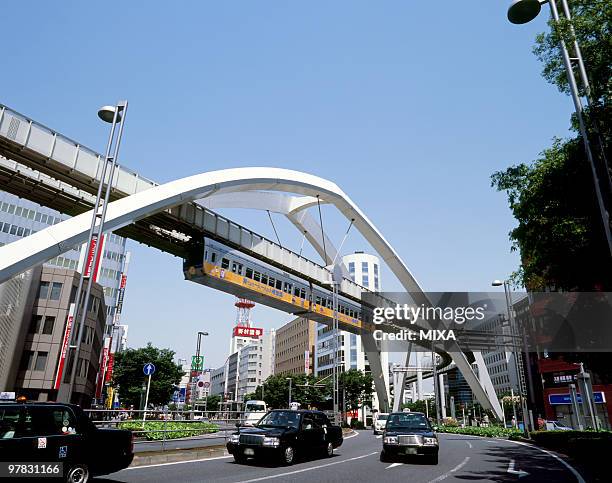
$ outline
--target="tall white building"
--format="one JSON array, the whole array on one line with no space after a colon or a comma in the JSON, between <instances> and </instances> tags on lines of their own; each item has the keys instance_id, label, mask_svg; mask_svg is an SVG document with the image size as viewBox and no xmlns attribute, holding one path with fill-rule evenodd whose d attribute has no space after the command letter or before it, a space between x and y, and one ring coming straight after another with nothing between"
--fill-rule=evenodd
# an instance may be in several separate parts
<instances>
[{"instance_id":1,"label":"tall white building","mask_svg":"<svg viewBox=\"0 0 612 483\"><path fill-rule=\"evenodd\" d=\"M342 260L349 272L351 279L356 283L372 291L380 291L382 287L380 273L380 265L378 257L360 251L343 257ZM369 364L359 335L344 331L338 331L338 354L339 364L345 371L353 369L370 372ZM316 376L327 376L333 372L333 351L334 343L333 330L327 324L317 324L317 331L315 351L314 371ZM382 346L381 357L382 368L388 368L388 354ZM388 370L383 370L387 388L389 389ZM374 408L378 408L378 401L375 393L373 403Z\"/></svg>"},{"instance_id":2,"label":"tall white building","mask_svg":"<svg viewBox=\"0 0 612 483\"><path fill-rule=\"evenodd\" d=\"M243 401L245 395L254 392L268 377L274 373L274 362L275 330L263 330L263 334L256 338L233 335L230 344L230 350L234 350L229 355L224 365L211 371L211 389L210 394L222 395L227 394L229 399L237 401Z\"/></svg>"},{"instance_id":3,"label":"tall white building","mask_svg":"<svg viewBox=\"0 0 612 483\"><path fill-rule=\"evenodd\" d=\"M274 362L274 347L275 331L273 329L269 331L265 331L263 336L258 339L254 339L242 347L238 352L237 401L243 401L245 395L254 392L269 376L273 374Z\"/></svg>"}]
</instances>

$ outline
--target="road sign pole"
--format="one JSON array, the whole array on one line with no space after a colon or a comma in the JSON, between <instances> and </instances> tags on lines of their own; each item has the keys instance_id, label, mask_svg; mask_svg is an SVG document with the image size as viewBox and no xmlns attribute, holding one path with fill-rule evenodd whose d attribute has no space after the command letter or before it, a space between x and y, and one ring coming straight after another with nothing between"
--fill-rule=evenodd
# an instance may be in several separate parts
<instances>
[{"instance_id":1,"label":"road sign pole","mask_svg":"<svg viewBox=\"0 0 612 483\"><path fill-rule=\"evenodd\" d=\"M151 373L149 373L146 393L144 410L143 421L143 427L144 429L144 424L146 420L147 409L148 403L149 395L151 380Z\"/></svg>"}]
</instances>

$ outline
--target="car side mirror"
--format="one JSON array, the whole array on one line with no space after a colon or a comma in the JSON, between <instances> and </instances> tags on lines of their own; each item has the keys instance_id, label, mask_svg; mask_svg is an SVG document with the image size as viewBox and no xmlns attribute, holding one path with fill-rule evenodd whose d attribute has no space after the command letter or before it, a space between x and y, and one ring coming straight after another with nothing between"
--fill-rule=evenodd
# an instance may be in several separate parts
<instances>
[{"instance_id":1,"label":"car side mirror","mask_svg":"<svg viewBox=\"0 0 612 483\"><path fill-rule=\"evenodd\" d=\"M235 423L235 426L236 428L240 428L241 426L240 422L236 422L238 423Z\"/></svg>"}]
</instances>

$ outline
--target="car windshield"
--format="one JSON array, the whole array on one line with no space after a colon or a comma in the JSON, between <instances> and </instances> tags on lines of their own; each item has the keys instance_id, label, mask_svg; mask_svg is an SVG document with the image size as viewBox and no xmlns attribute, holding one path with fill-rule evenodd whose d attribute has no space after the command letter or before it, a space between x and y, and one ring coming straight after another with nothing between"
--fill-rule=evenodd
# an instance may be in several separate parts
<instances>
[{"instance_id":1,"label":"car windshield","mask_svg":"<svg viewBox=\"0 0 612 483\"><path fill-rule=\"evenodd\" d=\"M386 428L389 430L429 430L430 428L429 423L423 414L409 413L403 413L399 414L393 414L389 416Z\"/></svg>"},{"instance_id":2,"label":"car windshield","mask_svg":"<svg viewBox=\"0 0 612 483\"><path fill-rule=\"evenodd\" d=\"M245 410L248 411L257 411L261 412L265 411L265 406L264 404L250 403L252 404L247 404Z\"/></svg>"},{"instance_id":3,"label":"car windshield","mask_svg":"<svg viewBox=\"0 0 612 483\"><path fill-rule=\"evenodd\" d=\"M292 428L298 428L299 426L300 417L299 413L292 411L273 411L264 416L259 422L257 426Z\"/></svg>"}]
</instances>

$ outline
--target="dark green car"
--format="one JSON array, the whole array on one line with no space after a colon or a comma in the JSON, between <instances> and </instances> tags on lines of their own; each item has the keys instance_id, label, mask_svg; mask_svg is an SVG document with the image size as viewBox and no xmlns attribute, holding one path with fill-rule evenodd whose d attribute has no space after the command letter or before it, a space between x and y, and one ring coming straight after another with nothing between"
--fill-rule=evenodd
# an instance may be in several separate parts
<instances>
[{"instance_id":1,"label":"dark green car","mask_svg":"<svg viewBox=\"0 0 612 483\"><path fill-rule=\"evenodd\" d=\"M439 444L438 439L426 416L422 413L414 412L397 412L389 415L383 436L383 448L379 459L384 462L390 462L401 457L407 457L412 456L426 458L432 464L438 464L438 460Z\"/></svg>"}]
</instances>

